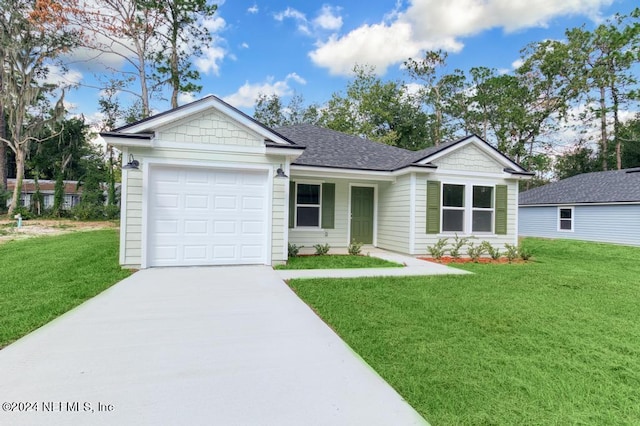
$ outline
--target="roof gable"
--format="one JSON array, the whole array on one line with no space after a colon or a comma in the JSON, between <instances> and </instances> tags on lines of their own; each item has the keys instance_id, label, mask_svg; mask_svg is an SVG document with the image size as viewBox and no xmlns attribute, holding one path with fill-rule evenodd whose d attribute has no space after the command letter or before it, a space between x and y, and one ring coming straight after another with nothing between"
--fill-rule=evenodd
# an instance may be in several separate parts
<instances>
[{"instance_id":1,"label":"roof gable","mask_svg":"<svg viewBox=\"0 0 640 426\"><path fill-rule=\"evenodd\" d=\"M599 203L617 203L640 202L640 168L598 172L578 175L520 193L519 198L519 205L566 204Z\"/></svg>"},{"instance_id":2,"label":"roof gable","mask_svg":"<svg viewBox=\"0 0 640 426\"><path fill-rule=\"evenodd\" d=\"M204 111L213 109L258 135L268 142L279 145L296 145L294 143L278 133L235 108L213 95L210 95L201 99L179 107L118 128L111 132L106 132L102 135L109 136L140 134L146 135L162 128L168 128L173 124L191 116L196 115Z\"/></svg>"}]
</instances>

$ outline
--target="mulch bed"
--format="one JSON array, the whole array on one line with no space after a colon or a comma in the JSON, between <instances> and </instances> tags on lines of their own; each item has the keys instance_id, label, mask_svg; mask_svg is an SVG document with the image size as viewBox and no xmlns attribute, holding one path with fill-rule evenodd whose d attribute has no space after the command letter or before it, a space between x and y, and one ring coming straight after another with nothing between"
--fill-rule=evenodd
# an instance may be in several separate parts
<instances>
[{"instance_id":1,"label":"mulch bed","mask_svg":"<svg viewBox=\"0 0 640 426\"><path fill-rule=\"evenodd\" d=\"M455 258L448 256L443 256L439 261L431 257L419 257L419 259L436 263L444 264L457 263L463 264L464 263L475 263L471 258ZM506 257L502 257L498 259L493 259L486 257L480 257L476 263L487 264L508 264L509 262ZM510 263L527 263L523 260L518 258L519 259L515 259Z\"/></svg>"}]
</instances>

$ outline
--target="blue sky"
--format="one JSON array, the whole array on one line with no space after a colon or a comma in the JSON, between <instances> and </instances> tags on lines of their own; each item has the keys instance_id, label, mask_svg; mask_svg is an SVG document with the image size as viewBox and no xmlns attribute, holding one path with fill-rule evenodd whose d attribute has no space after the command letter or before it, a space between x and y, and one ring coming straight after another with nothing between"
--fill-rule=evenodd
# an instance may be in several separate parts
<instances>
[{"instance_id":1,"label":"blue sky","mask_svg":"<svg viewBox=\"0 0 640 426\"><path fill-rule=\"evenodd\" d=\"M252 106L258 93L277 94L286 101L294 92L303 95L307 103L321 103L329 99L333 92L343 90L350 79L349 73L355 64L372 64L384 79L404 79L401 63L409 57L418 57L426 49L442 49L449 52L448 70L459 68L465 71L474 66L487 66L506 72L512 70L522 48L529 43L551 38L561 39L566 28L584 25L591 28L603 19L616 13L628 13L637 5L635 0L435 0L345 2L232 0L220 3L218 11L208 25L212 30L214 41L205 51L205 56L193 62L201 72L203 91L194 97L180 96L182 104L208 94L214 94L251 115ZM96 64L74 61L70 66L68 80L79 82L81 86L67 94L68 106L73 114L82 113L91 120L97 120L99 91L82 85L95 85ZM168 102L154 101L151 107L158 112L169 108Z\"/></svg>"}]
</instances>

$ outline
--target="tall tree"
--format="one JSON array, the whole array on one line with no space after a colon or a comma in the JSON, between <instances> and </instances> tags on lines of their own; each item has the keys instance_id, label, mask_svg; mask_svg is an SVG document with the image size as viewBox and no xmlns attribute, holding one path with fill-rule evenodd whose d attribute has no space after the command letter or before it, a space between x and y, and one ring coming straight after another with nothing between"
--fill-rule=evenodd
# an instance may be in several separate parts
<instances>
[{"instance_id":1,"label":"tall tree","mask_svg":"<svg viewBox=\"0 0 640 426\"><path fill-rule=\"evenodd\" d=\"M69 5L47 0L0 0L0 9L4 11L0 16L0 47L2 56L0 98L7 117L8 134L1 140L14 152L16 160L16 185L13 193L9 215L13 212L18 204L24 173L26 157L30 144L40 142L39 136L45 127L49 126L64 114L63 101L65 92L58 87L44 82L48 73L48 66L62 54L77 45L78 33L67 28L68 21L67 16ZM55 107L51 108L49 98L55 100Z\"/></svg>"},{"instance_id":2,"label":"tall tree","mask_svg":"<svg viewBox=\"0 0 640 426\"><path fill-rule=\"evenodd\" d=\"M141 118L148 117L151 113L150 101L156 90L151 79L152 65L149 60L149 52L158 50L161 46L156 36L161 24L161 17L156 9L143 7L135 0L103 0L99 2L82 0L73 17L74 23L90 29L82 40L82 45L96 56L96 59L104 63L107 71L121 77L115 78L111 77L106 84L105 90L115 90L130 95L139 101ZM111 65L116 57L117 65ZM121 67L123 61L128 67Z\"/></svg>"},{"instance_id":3,"label":"tall tree","mask_svg":"<svg viewBox=\"0 0 640 426\"><path fill-rule=\"evenodd\" d=\"M159 45L163 47L152 53L156 80L163 84L167 84L171 90L171 103L172 109L178 107L178 94L183 93L198 93L202 87L196 83L199 78L199 72L193 68L190 59L195 56L200 56L203 51L202 47L210 44L213 38L205 21L213 17L217 9L216 5L211 3L207 0L136 0L140 7L158 14L161 24L155 28L155 35L159 40Z\"/></svg>"},{"instance_id":4,"label":"tall tree","mask_svg":"<svg viewBox=\"0 0 640 426\"><path fill-rule=\"evenodd\" d=\"M464 74L461 70L455 70L449 74L443 74L439 71L446 66L447 53L441 50L425 52L424 57L418 60L410 58L404 64L411 78L420 82L422 86L419 92L425 109L430 117L429 123L431 142L437 146L443 142L451 139L463 126L463 116L467 106L466 98L464 92L466 81Z\"/></svg>"}]
</instances>

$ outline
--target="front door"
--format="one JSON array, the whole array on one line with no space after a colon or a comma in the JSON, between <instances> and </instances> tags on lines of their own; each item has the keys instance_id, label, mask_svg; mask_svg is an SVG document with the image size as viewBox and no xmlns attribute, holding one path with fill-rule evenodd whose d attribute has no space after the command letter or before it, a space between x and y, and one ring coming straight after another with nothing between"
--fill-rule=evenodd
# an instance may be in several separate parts
<instances>
[{"instance_id":1,"label":"front door","mask_svg":"<svg viewBox=\"0 0 640 426\"><path fill-rule=\"evenodd\" d=\"M351 188L351 240L365 244L373 244L374 211L374 188L370 187L354 187Z\"/></svg>"}]
</instances>

